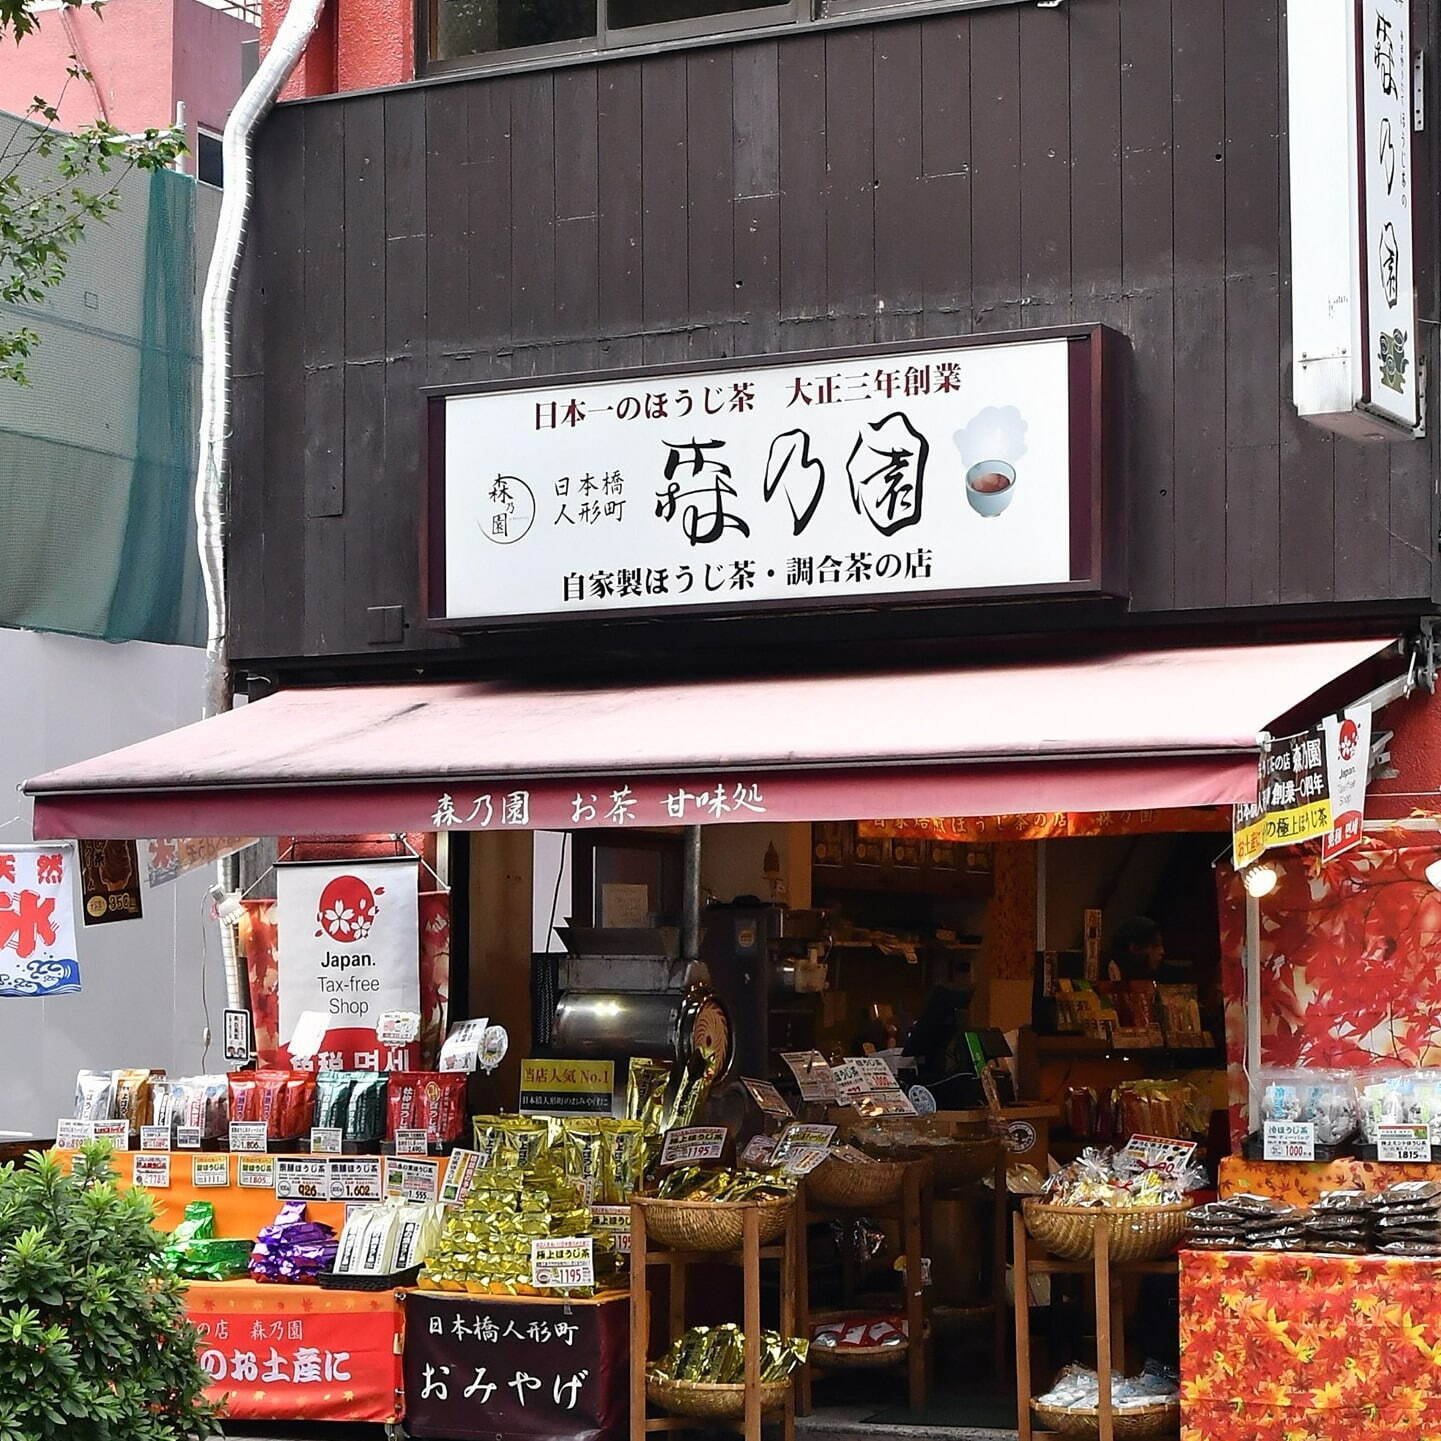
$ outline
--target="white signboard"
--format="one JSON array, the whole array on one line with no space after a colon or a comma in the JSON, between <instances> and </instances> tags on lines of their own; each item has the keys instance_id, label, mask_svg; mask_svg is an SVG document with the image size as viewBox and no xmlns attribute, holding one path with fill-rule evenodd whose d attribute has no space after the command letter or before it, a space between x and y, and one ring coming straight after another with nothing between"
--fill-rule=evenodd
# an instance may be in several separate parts
<instances>
[{"instance_id":1,"label":"white signboard","mask_svg":"<svg viewBox=\"0 0 1441 1441\"><path fill-rule=\"evenodd\" d=\"M435 401L443 427L444 478L432 523L444 539L444 560L430 580L434 616L459 621L845 603L1020 590L1098 581L1091 557L1091 453L1083 386L1098 331L1073 337L752 362L744 367L495 389Z\"/></svg>"},{"instance_id":2,"label":"white signboard","mask_svg":"<svg viewBox=\"0 0 1441 1441\"><path fill-rule=\"evenodd\" d=\"M0 996L37 998L78 992L82 987L75 936L73 876L76 862L73 842L51 842L38 845L0 843Z\"/></svg>"},{"instance_id":3,"label":"white signboard","mask_svg":"<svg viewBox=\"0 0 1441 1441\"><path fill-rule=\"evenodd\" d=\"M411 859L341 864L283 864L276 867L279 943L279 1019L281 1040L289 1044L304 1013L319 1012L329 1023L321 1042L306 1040L317 1069L357 1068L380 1048L376 1032L383 1014L396 1011L419 1012L418 862Z\"/></svg>"},{"instance_id":4,"label":"white signboard","mask_svg":"<svg viewBox=\"0 0 1441 1441\"><path fill-rule=\"evenodd\" d=\"M1363 178L1363 269L1366 304L1365 398L1369 408L1407 428L1416 426L1418 412L1411 142L1411 58L1409 0L1361 0L1359 33L1361 86L1360 141Z\"/></svg>"}]
</instances>

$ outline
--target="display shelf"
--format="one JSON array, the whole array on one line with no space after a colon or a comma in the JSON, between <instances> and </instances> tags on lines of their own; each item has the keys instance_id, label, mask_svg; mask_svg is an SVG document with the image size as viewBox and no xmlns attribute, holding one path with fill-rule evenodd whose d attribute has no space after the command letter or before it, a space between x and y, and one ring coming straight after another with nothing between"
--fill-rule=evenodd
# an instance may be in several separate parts
<instances>
[{"instance_id":1,"label":"display shelf","mask_svg":"<svg viewBox=\"0 0 1441 1441\"><path fill-rule=\"evenodd\" d=\"M780 1420L784 1441L795 1441L796 1383L787 1388L784 1407L768 1413L761 1407L761 1263L779 1261L780 1331L783 1336L797 1335L797 1266L799 1255L800 1201L791 1209L782 1243L762 1245L759 1239L759 1206L745 1205L742 1221L743 1243L739 1252L694 1251L649 1247L644 1204L632 1202L630 1317L630 1441L643 1441L646 1434L721 1428L737 1431L749 1441L760 1441L762 1424L768 1420ZM648 1416L646 1377L650 1364L651 1304L647 1275L653 1266L668 1267L669 1293L666 1332L667 1348L686 1328L688 1266L730 1264L742 1270L745 1408L741 1420L728 1422L681 1416Z\"/></svg>"}]
</instances>

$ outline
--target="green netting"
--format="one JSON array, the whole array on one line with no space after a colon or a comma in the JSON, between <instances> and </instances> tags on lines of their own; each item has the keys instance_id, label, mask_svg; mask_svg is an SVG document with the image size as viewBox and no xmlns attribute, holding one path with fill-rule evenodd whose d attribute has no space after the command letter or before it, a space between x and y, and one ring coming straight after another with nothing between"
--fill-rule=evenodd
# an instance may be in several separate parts
<instances>
[{"instance_id":1,"label":"green netting","mask_svg":"<svg viewBox=\"0 0 1441 1441\"><path fill-rule=\"evenodd\" d=\"M106 223L93 226L73 256L68 274L43 309L0 306L0 324L24 323L42 335L28 388L0 382L0 625L115 639L136 639L192 645L204 643L203 600L194 548L191 503L199 382L197 314L204 242L197 247L197 226L213 225L214 193L185 176L166 171L126 178L120 211ZM207 213L198 215L197 194Z\"/></svg>"}]
</instances>

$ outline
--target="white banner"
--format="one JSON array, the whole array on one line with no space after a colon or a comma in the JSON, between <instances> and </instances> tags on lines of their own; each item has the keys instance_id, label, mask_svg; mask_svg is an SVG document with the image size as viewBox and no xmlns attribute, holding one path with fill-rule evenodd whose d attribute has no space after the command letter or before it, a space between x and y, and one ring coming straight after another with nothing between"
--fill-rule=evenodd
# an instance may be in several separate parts
<instances>
[{"instance_id":1,"label":"white banner","mask_svg":"<svg viewBox=\"0 0 1441 1441\"><path fill-rule=\"evenodd\" d=\"M316 1011L328 1019L330 1028L314 1057L317 1069L380 1068L379 1060L366 1064L380 1048L376 1032L382 1013L393 1011L419 1012L418 862L412 859L329 864L284 864L277 866L279 1036L287 1046L303 1013Z\"/></svg>"},{"instance_id":2,"label":"white banner","mask_svg":"<svg viewBox=\"0 0 1441 1441\"><path fill-rule=\"evenodd\" d=\"M442 572L432 578L444 618L476 619L843 602L1098 583L1075 547L1089 533L1096 476L1090 474L1087 401L1073 396L1073 362L1090 354L1086 337L854 354L705 371L496 390L444 399L443 516L432 517L446 544Z\"/></svg>"},{"instance_id":3,"label":"white banner","mask_svg":"<svg viewBox=\"0 0 1441 1441\"><path fill-rule=\"evenodd\" d=\"M1365 799L1369 770L1372 729L1372 713L1369 703L1348 708L1339 715L1328 717L1322 723L1332 807L1332 831L1322 840L1322 859L1328 861L1360 844L1363 836Z\"/></svg>"},{"instance_id":4,"label":"white banner","mask_svg":"<svg viewBox=\"0 0 1441 1441\"><path fill-rule=\"evenodd\" d=\"M75 849L71 842L39 844L0 844L0 997L43 997L76 992L81 989L74 916Z\"/></svg>"}]
</instances>

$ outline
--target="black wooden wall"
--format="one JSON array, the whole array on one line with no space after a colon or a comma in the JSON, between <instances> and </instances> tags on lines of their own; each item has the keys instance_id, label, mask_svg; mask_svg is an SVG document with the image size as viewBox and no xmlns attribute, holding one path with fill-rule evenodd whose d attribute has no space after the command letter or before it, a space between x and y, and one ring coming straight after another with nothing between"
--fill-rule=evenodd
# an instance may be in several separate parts
<instances>
[{"instance_id":1,"label":"black wooden wall","mask_svg":"<svg viewBox=\"0 0 1441 1441\"><path fill-rule=\"evenodd\" d=\"M235 656L243 660L446 652L456 643L419 623L421 385L1097 320L1132 341L1122 445L1133 615L1105 614L1105 625L1250 607L1333 621L1337 604L1372 600L1419 610L1434 588L1433 454L1428 441L1373 446L1333 439L1296 419L1290 405L1284 0L1073 0L1054 10L1022 4L284 106L267 122L257 148L258 196L239 302L231 540ZM1436 195L1428 135L1419 136L1417 172L1429 238ZM370 607L403 606L404 640L377 644ZM1423 255L1421 314L1434 315L1435 269Z\"/></svg>"}]
</instances>

